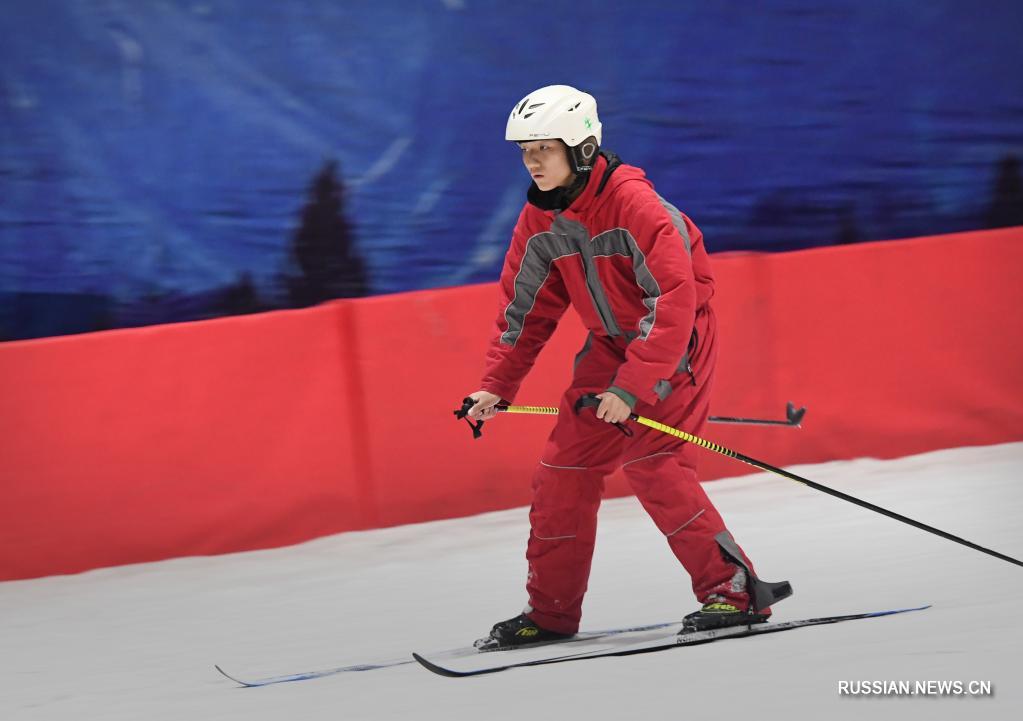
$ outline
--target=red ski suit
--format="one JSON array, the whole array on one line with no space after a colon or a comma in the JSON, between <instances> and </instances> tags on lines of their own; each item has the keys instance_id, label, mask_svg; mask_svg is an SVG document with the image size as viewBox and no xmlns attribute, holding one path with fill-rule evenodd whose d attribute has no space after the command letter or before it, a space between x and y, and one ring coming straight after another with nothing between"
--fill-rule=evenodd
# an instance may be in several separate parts
<instances>
[{"instance_id":1,"label":"red ski suit","mask_svg":"<svg viewBox=\"0 0 1023 721\"><path fill-rule=\"evenodd\" d=\"M582 193L563 211L548 211L527 202L519 216L500 279L501 298L496 330L488 350L482 388L510 402L569 303L574 306L590 333L576 359L573 380L561 400L559 417L534 475L528 547L528 615L543 628L562 633L577 632L594 548L597 514L606 475L621 466L633 490L692 579L693 590L699 602L727 601L744 610L748 604L745 573L724 558L715 537L728 531L697 480L695 447L666 434L632 423L633 438L595 416L593 409L572 410L580 395L615 389L623 398L635 397L635 412L699 435L706 421L716 356L715 317L710 304L714 282L701 233L691 220L658 195L641 169L620 163L615 155L601 153Z\"/></svg>"}]
</instances>

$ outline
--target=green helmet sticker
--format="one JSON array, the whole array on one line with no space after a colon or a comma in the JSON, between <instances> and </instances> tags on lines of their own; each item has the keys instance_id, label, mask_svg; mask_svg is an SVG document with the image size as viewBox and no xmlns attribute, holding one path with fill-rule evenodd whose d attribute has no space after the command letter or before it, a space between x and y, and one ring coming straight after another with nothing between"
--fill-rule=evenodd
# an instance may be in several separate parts
<instances>
[{"instance_id":1,"label":"green helmet sticker","mask_svg":"<svg viewBox=\"0 0 1023 721\"><path fill-rule=\"evenodd\" d=\"M584 123L587 129L591 129L592 127L592 122L590 118L587 117L584 119Z\"/></svg>"}]
</instances>

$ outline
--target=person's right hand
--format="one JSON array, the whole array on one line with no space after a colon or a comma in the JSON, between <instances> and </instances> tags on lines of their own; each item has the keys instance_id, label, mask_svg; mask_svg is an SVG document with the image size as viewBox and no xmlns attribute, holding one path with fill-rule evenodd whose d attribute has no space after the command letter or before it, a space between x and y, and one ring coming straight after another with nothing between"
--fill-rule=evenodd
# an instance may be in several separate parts
<instances>
[{"instance_id":1,"label":"person's right hand","mask_svg":"<svg viewBox=\"0 0 1023 721\"><path fill-rule=\"evenodd\" d=\"M479 390L466 396L473 399L476 403L468 412L469 418L485 421L491 420L496 417L497 413L495 406L502 400L499 396L483 390Z\"/></svg>"}]
</instances>

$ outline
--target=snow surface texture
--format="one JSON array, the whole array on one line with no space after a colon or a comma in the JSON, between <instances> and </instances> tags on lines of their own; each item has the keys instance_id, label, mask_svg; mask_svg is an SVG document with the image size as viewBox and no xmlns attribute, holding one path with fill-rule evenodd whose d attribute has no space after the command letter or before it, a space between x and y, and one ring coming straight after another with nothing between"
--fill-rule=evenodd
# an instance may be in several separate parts
<instances>
[{"instance_id":1,"label":"snow surface texture","mask_svg":"<svg viewBox=\"0 0 1023 721\"><path fill-rule=\"evenodd\" d=\"M0 583L0 719L11 720L358 719L845 719L1023 719L1018 603L1023 594L1022 569L780 478L763 474L710 483L705 487L766 580L791 579L796 595L775 607L778 620L934 603L929 611L626 658L592 660L467 679L444 679L413 665L254 689L240 688L214 671L214 662L243 677L282 674L385 659L457 646L485 633L494 622L516 615L524 604L526 509L518 509L469 518L334 536L284 549L111 568L73 576ZM795 472L1013 556L1023 556L1023 528L1017 516L1023 500L1023 443L940 451L892 461L862 460L796 467ZM634 498L605 502L583 625L592 629L679 618L695 607L686 576ZM841 697L837 687L841 680L985 680L994 683L994 697Z\"/></svg>"}]
</instances>

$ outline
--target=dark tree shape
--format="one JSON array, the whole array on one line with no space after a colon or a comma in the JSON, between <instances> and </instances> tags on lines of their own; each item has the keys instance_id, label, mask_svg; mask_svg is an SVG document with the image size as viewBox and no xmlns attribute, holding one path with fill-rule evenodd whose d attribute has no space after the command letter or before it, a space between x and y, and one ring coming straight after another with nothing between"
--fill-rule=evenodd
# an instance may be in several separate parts
<instances>
[{"instance_id":1,"label":"dark tree shape","mask_svg":"<svg viewBox=\"0 0 1023 721\"><path fill-rule=\"evenodd\" d=\"M289 276L287 281L290 302L293 307L304 307L335 298L366 296L367 290L363 260L353 252L351 228L343 214L343 188L337 177L337 162L329 161L323 166L312 183L309 200L303 210L301 226L292 239L292 257L300 274Z\"/></svg>"},{"instance_id":2,"label":"dark tree shape","mask_svg":"<svg viewBox=\"0 0 1023 721\"><path fill-rule=\"evenodd\" d=\"M850 203L844 206L839 213L839 226L836 240L837 244L843 245L856 243L860 241L861 237L858 227L856 211L854 205Z\"/></svg>"},{"instance_id":3,"label":"dark tree shape","mask_svg":"<svg viewBox=\"0 0 1023 721\"><path fill-rule=\"evenodd\" d=\"M217 315L238 315L256 313L268 309L261 300L250 273L245 272L240 275L235 283L221 290L216 299L214 309Z\"/></svg>"},{"instance_id":4,"label":"dark tree shape","mask_svg":"<svg viewBox=\"0 0 1023 721\"><path fill-rule=\"evenodd\" d=\"M1013 155L1007 155L999 161L997 176L987 217L987 227L992 228L1009 227L1023 225L1023 180L1021 176L1019 159Z\"/></svg>"}]
</instances>

